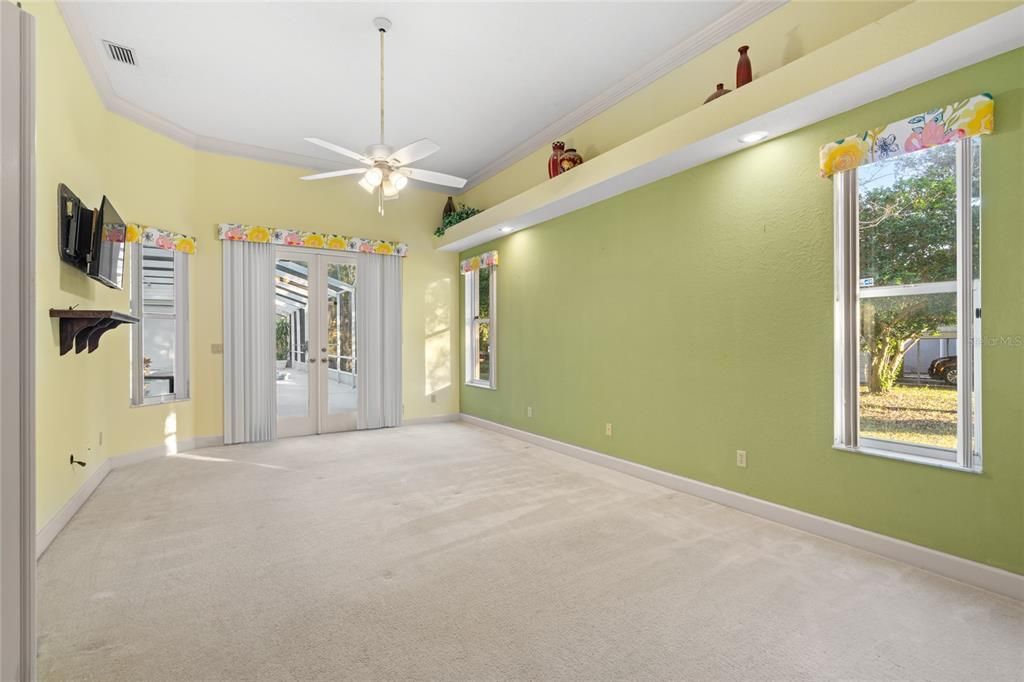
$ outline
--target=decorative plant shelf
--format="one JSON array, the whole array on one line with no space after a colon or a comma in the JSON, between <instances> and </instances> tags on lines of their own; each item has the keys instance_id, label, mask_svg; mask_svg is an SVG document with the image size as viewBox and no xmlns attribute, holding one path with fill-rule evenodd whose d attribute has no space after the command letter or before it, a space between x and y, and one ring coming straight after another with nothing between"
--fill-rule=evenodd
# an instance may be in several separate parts
<instances>
[{"instance_id":1,"label":"decorative plant shelf","mask_svg":"<svg viewBox=\"0 0 1024 682\"><path fill-rule=\"evenodd\" d=\"M59 318L60 356L68 353L74 344L76 354L88 349L89 354L98 347L100 337L108 331L123 324L133 324L140 321L135 316L108 310L51 309L50 318Z\"/></svg>"},{"instance_id":2,"label":"decorative plant shelf","mask_svg":"<svg viewBox=\"0 0 1024 682\"><path fill-rule=\"evenodd\" d=\"M1019 25L1024 8L1010 9L984 3L963 3L969 10L929 18L929 22L916 21L921 7L913 3L758 78L725 96L695 108L601 154L568 172L543 181L450 227L435 243L435 250L460 252L558 217L745 148L739 137L754 131L768 131L769 139L804 127L987 58L1021 47ZM816 169L817 151L806 163L813 173Z\"/></svg>"}]
</instances>

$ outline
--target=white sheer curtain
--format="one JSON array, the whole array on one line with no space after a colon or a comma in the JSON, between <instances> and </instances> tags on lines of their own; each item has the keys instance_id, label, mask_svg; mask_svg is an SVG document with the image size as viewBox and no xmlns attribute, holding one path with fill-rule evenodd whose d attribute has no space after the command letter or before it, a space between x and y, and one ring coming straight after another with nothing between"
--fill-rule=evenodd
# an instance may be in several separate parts
<instances>
[{"instance_id":1,"label":"white sheer curtain","mask_svg":"<svg viewBox=\"0 0 1024 682\"><path fill-rule=\"evenodd\" d=\"M224 440L225 444L273 440L276 436L275 332L274 294L275 254L273 245L224 240L223 248Z\"/></svg>"},{"instance_id":2,"label":"white sheer curtain","mask_svg":"<svg viewBox=\"0 0 1024 682\"><path fill-rule=\"evenodd\" d=\"M358 354L359 388L357 403L357 428L364 429L399 426L402 418L402 332L401 327L402 305L402 257L359 253L357 263L356 308L356 346Z\"/></svg>"}]
</instances>

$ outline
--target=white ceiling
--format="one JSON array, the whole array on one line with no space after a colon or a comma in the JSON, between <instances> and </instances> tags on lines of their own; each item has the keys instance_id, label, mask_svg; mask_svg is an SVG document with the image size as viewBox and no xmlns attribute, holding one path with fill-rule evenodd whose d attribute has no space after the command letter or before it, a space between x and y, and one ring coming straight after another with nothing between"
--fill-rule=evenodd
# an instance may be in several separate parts
<instances>
[{"instance_id":1,"label":"white ceiling","mask_svg":"<svg viewBox=\"0 0 1024 682\"><path fill-rule=\"evenodd\" d=\"M395 147L428 136L443 149L417 166L471 178L524 143L668 52L742 13L741 2L571 3L448 3L134 2L61 3L69 25L86 61L117 97L196 136L326 161L309 165L347 167L352 163L303 141L302 137L320 137L359 151L378 139L378 36L371 19L382 14L395 23L386 40L386 141ZM138 66L130 67L110 60L103 50L103 39L134 48Z\"/></svg>"}]
</instances>

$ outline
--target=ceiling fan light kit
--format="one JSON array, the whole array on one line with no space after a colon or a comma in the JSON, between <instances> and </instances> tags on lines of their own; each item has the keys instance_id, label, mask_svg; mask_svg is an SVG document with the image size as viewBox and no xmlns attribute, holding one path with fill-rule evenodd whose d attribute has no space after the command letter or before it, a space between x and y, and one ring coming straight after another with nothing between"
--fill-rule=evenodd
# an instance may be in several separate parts
<instances>
[{"instance_id":1,"label":"ceiling fan light kit","mask_svg":"<svg viewBox=\"0 0 1024 682\"><path fill-rule=\"evenodd\" d=\"M361 154L318 138L303 138L309 142L364 164L367 168L346 169L304 176L302 180L316 180L358 174L363 174L358 184L369 193L378 193L378 213L383 216L385 200L397 199L401 190L405 188L410 178L433 184L461 188L467 183L466 179L434 171L406 167L438 151L440 147L427 137L396 150L384 143L384 37L393 24L387 19L379 16L372 21L380 36L380 143L371 145Z\"/></svg>"}]
</instances>

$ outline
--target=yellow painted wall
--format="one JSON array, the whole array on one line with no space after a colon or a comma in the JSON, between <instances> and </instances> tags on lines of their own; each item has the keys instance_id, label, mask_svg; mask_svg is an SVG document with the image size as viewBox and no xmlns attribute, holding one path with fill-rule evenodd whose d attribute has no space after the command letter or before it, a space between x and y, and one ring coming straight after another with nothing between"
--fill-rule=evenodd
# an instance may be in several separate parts
<instances>
[{"instance_id":1,"label":"yellow painted wall","mask_svg":"<svg viewBox=\"0 0 1024 682\"><path fill-rule=\"evenodd\" d=\"M202 247L193 270L193 287L206 293L193 303L193 372L198 376L216 376L217 382L204 382L202 392L196 390L197 432L202 435L222 433L222 355L212 354L209 344L221 342L221 255L221 244L215 240L217 222L235 222L321 230L371 238L400 239L410 246L403 268L403 399L406 419L458 413L458 367L453 349L458 348L457 254L434 251L432 231L440 219L445 197L434 192L405 190L400 200L386 203L383 219L376 212L376 201L346 177L338 181L300 182L295 178L302 173L295 168L200 152L197 159L198 197L195 222Z\"/></svg>"},{"instance_id":2,"label":"yellow painted wall","mask_svg":"<svg viewBox=\"0 0 1024 682\"><path fill-rule=\"evenodd\" d=\"M458 342L458 328L452 324L457 310L456 254L434 252L431 235L445 201L441 194L408 188L399 202L389 202L385 218L376 216L374 200L348 181L305 183L298 180L301 169L198 152L107 111L95 91L56 6L50 2L27 2L24 7L37 18L37 369L37 526L45 525L106 458L162 445L170 438L181 440L222 434L222 356L213 354L211 345L222 341L221 292L222 254L214 226L220 222L246 222L336 231L358 236L402 240L411 246L404 267L404 398L406 419L455 413L459 410L453 349ZM123 327L105 334L96 353L59 356L57 323L49 318L48 308L78 305L82 308L129 310L128 280L121 292L106 288L58 260L56 186L63 181L90 207L96 207L106 193L125 219L198 235L199 249L190 266L192 400L130 408L129 331ZM70 466L67 455L73 452L90 463L86 469Z\"/></svg>"},{"instance_id":3,"label":"yellow painted wall","mask_svg":"<svg viewBox=\"0 0 1024 682\"><path fill-rule=\"evenodd\" d=\"M188 438L193 435L193 403L187 402L140 408L129 408L129 332L125 327L106 333L96 353L58 355L58 324L48 316L49 307L72 307L128 311L128 292L108 289L58 260L56 186L63 181L89 206L96 207L106 192L123 216L180 230L190 228L194 189L195 155L188 149L107 112L96 93L54 4L29 2L24 7L37 17L37 242L36 246L37 350L37 517L40 528L50 519L107 457L160 445L167 437ZM85 469L69 464L68 457L72 452L89 463Z\"/></svg>"},{"instance_id":4,"label":"yellow painted wall","mask_svg":"<svg viewBox=\"0 0 1024 682\"><path fill-rule=\"evenodd\" d=\"M755 80L800 58L809 57L818 49L912 3L906 2L869 2L793 0L598 115L560 136L569 147L576 147L586 159L591 159L671 120L699 107L720 81L734 89L738 45L749 45ZM546 145L459 196L459 200L477 208L486 209L547 180L547 162L551 149ZM975 13L984 11L978 5L992 7L991 13L1010 9L1016 2L941 2L925 0L917 3L920 7L912 12L914 22L926 22L932 12L956 13L959 5L972 4ZM830 69L830 61L822 61L820 69Z\"/></svg>"}]
</instances>

